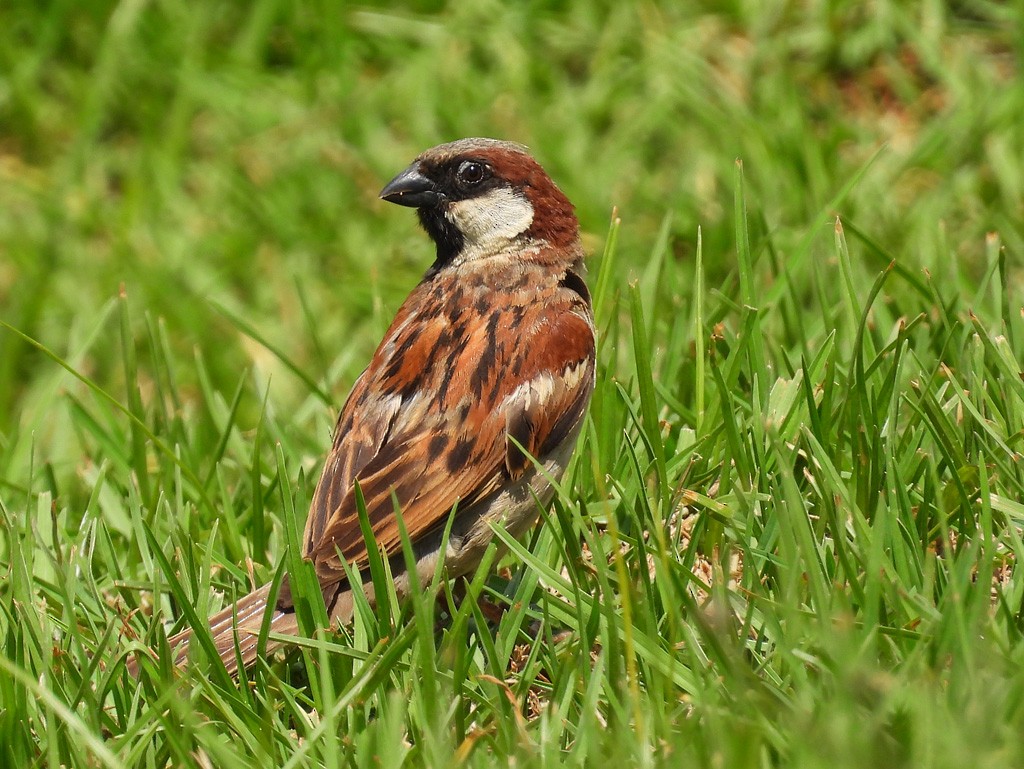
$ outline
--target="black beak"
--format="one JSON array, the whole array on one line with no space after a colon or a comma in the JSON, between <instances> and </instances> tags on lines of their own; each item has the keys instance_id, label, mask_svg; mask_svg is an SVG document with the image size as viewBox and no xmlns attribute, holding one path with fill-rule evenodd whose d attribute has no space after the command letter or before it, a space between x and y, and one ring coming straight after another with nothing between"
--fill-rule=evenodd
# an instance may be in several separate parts
<instances>
[{"instance_id":1,"label":"black beak","mask_svg":"<svg viewBox=\"0 0 1024 769\"><path fill-rule=\"evenodd\" d=\"M384 187L379 196L383 200L405 206L417 208L430 207L438 204L443 197L437 190L435 184L421 173L418 162L413 164L394 178Z\"/></svg>"}]
</instances>

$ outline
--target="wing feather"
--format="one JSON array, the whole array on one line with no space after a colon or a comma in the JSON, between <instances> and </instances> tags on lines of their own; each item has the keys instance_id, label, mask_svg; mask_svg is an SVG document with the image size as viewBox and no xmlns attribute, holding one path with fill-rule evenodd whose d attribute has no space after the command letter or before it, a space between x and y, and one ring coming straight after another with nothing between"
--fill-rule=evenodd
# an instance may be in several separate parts
<instances>
[{"instance_id":1,"label":"wing feather","mask_svg":"<svg viewBox=\"0 0 1024 769\"><path fill-rule=\"evenodd\" d=\"M403 372L425 372L415 340L392 339L390 349L401 348L404 358L391 361L374 359L340 416L338 434L316 493L305 545L323 583L342 578L341 558L360 569L368 565L368 554L359 523L352 487L358 480L376 543L388 557L400 553L401 543L393 504L397 499L409 537L414 543L443 525L456 503L461 510L499 491L508 480L521 476L531 462L519 446L538 459L564 441L583 417L594 383L594 334L587 307L555 301L536 309L536 317L505 346L496 330L509 320L498 311L482 316L477 328L467 327L461 337L450 333L451 349L438 351L437 339L445 334L423 333L423 339L431 345L430 355L456 371L473 373L457 377L436 372L446 385L428 399L418 390L402 386ZM522 325L522 312L515 312L516 322ZM388 336L380 347L387 353Z\"/></svg>"}]
</instances>

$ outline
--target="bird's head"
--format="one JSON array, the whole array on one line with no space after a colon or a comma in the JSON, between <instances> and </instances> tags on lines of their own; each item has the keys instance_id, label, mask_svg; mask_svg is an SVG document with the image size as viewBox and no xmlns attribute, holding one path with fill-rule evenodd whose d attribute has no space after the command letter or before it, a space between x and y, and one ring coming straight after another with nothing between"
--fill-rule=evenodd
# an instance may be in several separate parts
<instances>
[{"instance_id":1,"label":"bird's head","mask_svg":"<svg viewBox=\"0 0 1024 769\"><path fill-rule=\"evenodd\" d=\"M425 151L406 169L385 186L379 196L386 201L416 208L422 225L437 246L437 268L498 254L514 246L547 246L574 249L578 246L579 228L572 204L522 145L492 139L472 138L441 145Z\"/></svg>"}]
</instances>

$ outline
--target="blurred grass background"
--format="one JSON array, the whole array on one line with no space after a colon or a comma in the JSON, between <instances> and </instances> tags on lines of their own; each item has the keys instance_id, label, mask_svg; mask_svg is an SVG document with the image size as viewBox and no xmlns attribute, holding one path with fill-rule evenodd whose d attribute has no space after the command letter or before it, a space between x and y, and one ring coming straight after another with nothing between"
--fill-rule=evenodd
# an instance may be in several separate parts
<instances>
[{"instance_id":1,"label":"blurred grass background","mask_svg":"<svg viewBox=\"0 0 1024 769\"><path fill-rule=\"evenodd\" d=\"M985 232L997 231L1014 254L1024 247L1024 88L1018 70L1024 31L1014 4L992 3L469 3L350 7L267 1L255 3L96 2L6 3L2 13L0 116L0 301L6 321L65 355L75 355L105 384L116 384L118 342L95 329L104 307L123 283L134 308L164 320L175 352L188 362L196 347L206 355L214 385L232 390L239 370L254 365L265 378L278 372L273 361L240 343L236 329L210 308L211 299L243 315L319 379L345 390L429 255L413 221L376 201L381 183L425 147L465 135L499 136L527 143L575 202L593 250L599 249L613 205L623 219L621 276L639 272L666 216L672 259L691 260L697 225L702 226L710 276L732 270L736 254L731 220L733 160L743 158L754 203L780 254L820 259L832 236L822 216L838 210L912 269L952 276L966 288L980 277ZM54 375L33 350L8 335L0 336L0 426L8 444L6 468L27 463L32 436L61 479L71 479L82 450L32 384ZM303 395L300 382L276 375L273 401L287 405ZM862 173L840 205L835 198Z\"/></svg>"},{"instance_id":2,"label":"blurred grass background","mask_svg":"<svg viewBox=\"0 0 1024 769\"><path fill-rule=\"evenodd\" d=\"M413 216L377 201L379 188L425 147L463 136L492 136L525 142L577 206L589 252L602 253L613 209L621 220L614 257L599 261L609 288L602 379L588 451L597 477L621 467L628 410L611 404L617 381L634 385L637 349L630 344L627 284L636 279L671 442L698 425L704 385L692 383L698 347L725 357L749 329L741 306L757 296L769 368L782 377L830 346L858 350L857 313L877 275L894 259L901 278L884 291L870 320L880 350L890 325L924 311L930 331L916 345L922 371L949 364L974 310L1020 361L1020 257L1024 249L1024 3L971 1L567 2L334 3L10 0L0 5L0 319L50 350L50 356L9 330L0 330L0 497L8 520L19 520L55 552L97 511L112 533L107 555L88 564L103 580L156 580L138 519L155 520L171 498L181 531L211 545L215 560L240 583L246 558L271 568L281 560L279 484L307 495L340 404L400 302L432 259ZM208 503L180 490L174 465L98 391L123 404L194 471ZM244 486L274 462L272 441L281 441L295 476ZM746 407L757 406L750 379L731 370L726 383ZM833 220L838 213L852 241L843 281ZM697 307L697 227L701 227L705 307ZM605 496L592 478L578 492L587 504ZM55 355L96 384L91 389L54 362ZM964 457L985 443L964 427ZM740 273L747 257L757 263L752 288ZM210 534L221 505L239 509ZM819 755L797 738L787 756ZM837 713L856 732L856 706ZM870 699L877 681L849 685ZM737 158L743 161L744 195L737 195ZM14 537L1 552L14 565ZM958 468L937 469L945 483ZM12 612L6 634L16 646Z\"/></svg>"}]
</instances>

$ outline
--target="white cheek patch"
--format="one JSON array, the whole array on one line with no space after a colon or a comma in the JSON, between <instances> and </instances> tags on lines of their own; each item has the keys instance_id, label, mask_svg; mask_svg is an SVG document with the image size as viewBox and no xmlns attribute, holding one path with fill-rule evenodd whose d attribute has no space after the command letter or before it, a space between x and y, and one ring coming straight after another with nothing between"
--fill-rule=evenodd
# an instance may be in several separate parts
<instances>
[{"instance_id":1,"label":"white cheek patch","mask_svg":"<svg viewBox=\"0 0 1024 769\"><path fill-rule=\"evenodd\" d=\"M509 188L498 188L476 198L450 203L446 215L464 236L466 249L481 252L498 251L518 236L527 231L533 222L534 212L532 205L523 195Z\"/></svg>"}]
</instances>

